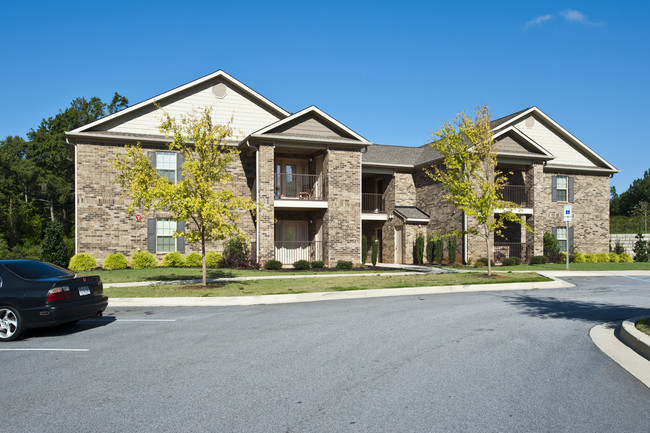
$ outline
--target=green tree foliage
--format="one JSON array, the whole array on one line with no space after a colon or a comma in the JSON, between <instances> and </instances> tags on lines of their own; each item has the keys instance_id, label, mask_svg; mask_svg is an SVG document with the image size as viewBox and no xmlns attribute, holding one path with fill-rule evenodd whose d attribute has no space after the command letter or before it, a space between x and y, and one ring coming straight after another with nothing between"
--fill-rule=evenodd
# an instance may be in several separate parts
<instances>
[{"instance_id":1,"label":"green tree foliage","mask_svg":"<svg viewBox=\"0 0 650 433\"><path fill-rule=\"evenodd\" d=\"M63 234L63 229L61 225L58 221L52 221L46 229L43 240L41 244L41 252L40 256L41 260L63 267L65 267L69 262L69 256L67 246Z\"/></svg>"},{"instance_id":2,"label":"green tree foliage","mask_svg":"<svg viewBox=\"0 0 650 433\"><path fill-rule=\"evenodd\" d=\"M559 263L561 259L561 255L560 246L558 241L552 233L546 231L543 236L543 255L547 258L550 263Z\"/></svg>"},{"instance_id":3,"label":"green tree foliage","mask_svg":"<svg viewBox=\"0 0 650 433\"><path fill-rule=\"evenodd\" d=\"M423 264L424 253L425 241L424 236L422 233L418 233L416 237L415 247L415 251L416 253L415 258L416 264Z\"/></svg>"},{"instance_id":4,"label":"green tree foliage","mask_svg":"<svg viewBox=\"0 0 650 433\"><path fill-rule=\"evenodd\" d=\"M514 221L526 226L524 221L511 211L502 212L501 218L495 218L495 209L518 209L517 204L504 201L501 191L507 182L507 174L497 171L497 154L490 123L490 114L487 106L480 106L475 109L473 117L463 112L458 114L452 123L445 123L435 135L437 139L430 145L443 156L443 164L425 171L431 178L441 183L445 191L444 197L449 203L462 210L475 224L468 228L469 232L481 235L485 242L489 258L493 256L490 240L494 238L494 232L499 233L505 221ZM491 263L488 261L488 274L491 275Z\"/></svg>"},{"instance_id":5,"label":"green tree foliage","mask_svg":"<svg viewBox=\"0 0 650 433\"><path fill-rule=\"evenodd\" d=\"M117 181L127 190L132 201L128 209L131 214L136 206L144 211L161 210L169 212L175 221L192 221L185 233L175 233L175 236L184 236L188 242L200 244L203 261L203 285L207 285L205 257L207 242L225 239L234 236L245 236L237 225L240 215L237 210L255 211L257 203L235 191L231 185L232 175L227 171L239 151L226 143L233 133L230 123L223 125L213 124L210 109L206 107L200 111L195 111L177 120L164 112L160 131L174 140L167 145L171 151L178 151L183 155L182 179L175 184L160 175L151 164L139 145L126 147L126 154L118 157L113 161L118 173Z\"/></svg>"},{"instance_id":6,"label":"green tree foliage","mask_svg":"<svg viewBox=\"0 0 650 433\"><path fill-rule=\"evenodd\" d=\"M639 262L647 262L649 259L649 245L645 240L643 234L639 233L636 237L636 240L634 246L633 251L635 255L634 257L634 261Z\"/></svg>"},{"instance_id":7,"label":"green tree foliage","mask_svg":"<svg viewBox=\"0 0 650 433\"><path fill-rule=\"evenodd\" d=\"M647 227L648 218L650 215L650 203L644 200L639 202L635 205L630 212L630 215L638 217L643 221L644 225L644 233L647 233L648 228Z\"/></svg>"},{"instance_id":8,"label":"green tree foliage","mask_svg":"<svg viewBox=\"0 0 650 433\"><path fill-rule=\"evenodd\" d=\"M452 265L456 262L457 250L457 240L455 236L450 236L448 239L448 256L449 264Z\"/></svg>"},{"instance_id":9,"label":"green tree foliage","mask_svg":"<svg viewBox=\"0 0 650 433\"><path fill-rule=\"evenodd\" d=\"M650 169L645 171L643 177L638 179L635 179L626 191L618 195L614 187L611 188L610 193L611 197L610 204L610 212L612 216L619 215L629 215L637 204L644 201L646 202L650 202Z\"/></svg>"},{"instance_id":10,"label":"green tree foliage","mask_svg":"<svg viewBox=\"0 0 650 433\"><path fill-rule=\"evenodd\" d=\"M443 238L439 237L435 238L434 255L435 260L438 265L441 265L443 260L444 254L444 243Z\"/></svg>"},{"instance_id":11,"label":"green tree foliage","mask_svg":"<svg viewBox=\"0 0 650 433\"><path fill-rule=\"evenodd\" d=\"M435 239L433 235L429 234L427 237L426 252L426 258L429 264L433 264L434 256L435 243Z\"/></svg>"}]
</instances>

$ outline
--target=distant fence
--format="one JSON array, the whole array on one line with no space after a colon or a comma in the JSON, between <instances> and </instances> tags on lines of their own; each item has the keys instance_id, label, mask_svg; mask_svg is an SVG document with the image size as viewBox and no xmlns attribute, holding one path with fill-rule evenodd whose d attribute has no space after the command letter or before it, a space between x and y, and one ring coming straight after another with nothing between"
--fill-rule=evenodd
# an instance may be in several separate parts
<instances>
[{"instance_id":1,"label":"distant fence","mask_svg":"<svg viewBox=\"0 0 650 433\"><path fill-rule=\"evenodd\" d=\"M610 234L610 242L612 250L614 250L617 241L623 246L624 252L629 254L634 258L634 253L633 251L636 240L636 234ZM650 233L645 233L647 234L643 234L645 242L650 241Z\"/></svg>"}]
</instances>

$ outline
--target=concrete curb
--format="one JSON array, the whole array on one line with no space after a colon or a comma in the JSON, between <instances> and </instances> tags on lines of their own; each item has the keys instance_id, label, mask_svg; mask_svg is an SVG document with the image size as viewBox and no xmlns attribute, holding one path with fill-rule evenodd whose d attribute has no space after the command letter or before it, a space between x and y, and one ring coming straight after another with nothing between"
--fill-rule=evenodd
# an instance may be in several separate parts
<instances>
[{"instance_id":1,"label":"concrete curb","mask_svg":"<svg viewBox=\"0 0 650 433\"><path fill-rule=\"evenodd\" d=\"M630 347L650 361L650 336L636 329L635 324L638 321L648 317L640 316L639 317L631 318L623 322L618 331L620 339Z\"/></svg>"},{"instance_id":2,"label":"concrete curb","mask_svg":"<svg viewBox=\"0 0 650 433\"><path fill-rule=\"evenodd\" d=\"M546 289L575 287L574 285L559 279L554 278L549 282L513 283L484 284L456 286L438 286L364 290L337 292L325 292L298 294L266 295L262 296L224 297L180 297L158 298L109 298L109 307L159 307L182 306L242 306L308 302L368 298L399 296L440 294L449 293L463 293L487 291L508 291Z\"/></svg>"},{"instance_id":3,"label":"concrete curb","mask_svg":"<svg viewBox=\"0 0 650 433\"><path fill-rule=\"evenodd\" d=\"M590 331L589 334L593 342L601 351L640 381L647 387L650 388L650 362L620 340L616 336L616 325L606 324L594 326Z\"/></svg>"}]
</instances>

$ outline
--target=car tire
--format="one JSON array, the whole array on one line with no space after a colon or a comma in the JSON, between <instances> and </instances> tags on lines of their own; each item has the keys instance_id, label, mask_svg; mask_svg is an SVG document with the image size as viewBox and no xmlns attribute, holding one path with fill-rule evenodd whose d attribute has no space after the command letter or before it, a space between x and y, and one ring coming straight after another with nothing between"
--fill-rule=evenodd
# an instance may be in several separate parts
<instances>
[{"instance_id":1,"label":"car tire","mask_svg":"<svg viewBox=\"0 0 650 433\"><path fill-rule=\"evenodd\" d=\"M24 325L22 317L19 311L13 307L9 306L0 306L0 342L14 341L22 337L24 330Z\"/></svg>"}]
</instances>

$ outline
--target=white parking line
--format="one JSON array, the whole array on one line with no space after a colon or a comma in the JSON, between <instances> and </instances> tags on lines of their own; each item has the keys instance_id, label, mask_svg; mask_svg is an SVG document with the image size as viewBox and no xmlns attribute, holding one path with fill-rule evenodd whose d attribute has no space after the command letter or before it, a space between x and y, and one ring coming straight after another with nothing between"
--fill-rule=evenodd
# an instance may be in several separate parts
<instances>
[{"instance_id":1,"label":"white parking line","mask_svg":"<svg viewBox=\"0 0 650 433\"><path fill-rule=\"evenodd\" d=\"M88 349L67 349L47 348L0 348L0 351L49 351L72 352L87 352L90 350Z\"/></svg>"},{"instance_id":2,"label":"white parking line","mask_svg":"<svg viewBox=\"0 0 650 433\"><path fill-rule=\"evenodd\" d=\"M116 321L121 322L174 322L177 320L173 319L121 319L117 318Z\"/></svg>"}]
</instances>

